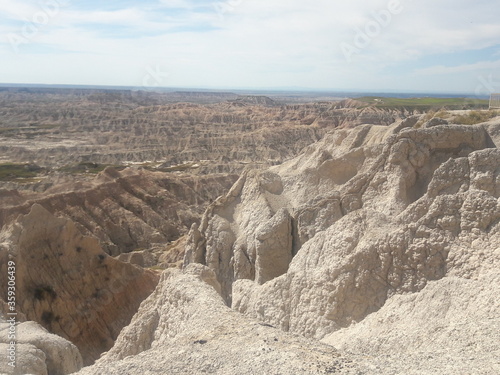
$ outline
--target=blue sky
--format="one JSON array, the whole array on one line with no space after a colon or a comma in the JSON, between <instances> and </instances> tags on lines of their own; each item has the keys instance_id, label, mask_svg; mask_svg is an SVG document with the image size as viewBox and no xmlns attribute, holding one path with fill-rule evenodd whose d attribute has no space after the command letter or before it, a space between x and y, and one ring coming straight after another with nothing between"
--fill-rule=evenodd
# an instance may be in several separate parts
<instances>
[{"instance_id":1,"label":"blue sky","mask_svg":"<svg viewBox=\"0 0 500 375\"><path fill-rule=\"evenodd\" d=\"M482 95L500 91L500 2L488 0L362 0L348 2L344 0L159 0L132 1L106 0L97 1L55 0L0 0L0 83L17 83L109 85L142 87L257 88L303 88L333 90L368 90L412 92L476 93Z\"/></svg>"}]
</instances>

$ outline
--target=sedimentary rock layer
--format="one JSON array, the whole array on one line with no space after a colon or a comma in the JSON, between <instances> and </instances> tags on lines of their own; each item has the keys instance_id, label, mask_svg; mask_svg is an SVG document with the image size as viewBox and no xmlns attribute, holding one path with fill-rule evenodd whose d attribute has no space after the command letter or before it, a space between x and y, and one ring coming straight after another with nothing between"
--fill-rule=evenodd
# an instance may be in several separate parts
<instances>
[{"instance_id":1,"label":"sedimentary rock layer","mask_svg":"<svg viewBox=\"0 0 500 375\"><path fill-rule=\"evenodd\" d=\"M199 374L208 373L224 375L276 374L324 374L340 372L344 374L358 374L357 367L349 359L341 355L330 346L285 333L274 327L249 319L225 306L223 299L216 291L219 287L213 271L199 265L191 265L182 273L176 270L165 271L156 290L143 304L129 326L122 331L114 347L94 365L81 370L78 375L103 374L116 375L125 373L130 374L160 373L165 374Z\"/></svg>"},{"instance_id":2,"label":"sedimentary rock layer","mask_svg":"<svg viewBox=\"0 0 500 375\"><path fill-rule=\"evenodd\" d=\"M199 228L192 228L188 241L185 263L200 262L214 270L221 285L224 298L236 310L289 331L320 338L360 321L383 306L394 295L421 292L430 281L451 277L472 280L498 271L500 256L500 154L483 126L442 125L424 129L414 129L415 120L407 120L391 127L361 126L351 130L338 130L329 134L298 157L266 171L246 173L233 187L229 194L215 202L208 209Z\"/></svg>"},{"instance_id":3,"label":"sedimentary rock layer","mask_svg":"<svg viewBox=\"0 0 500 375\"><path fill-rule=\"evenodd\" d=\"M9 260L16 263L16 300L18 312L24 314L27 320L36 321L48 330L69 340L78 347L86 364L92 363L103 352L111 348L121 329L128 324L142 301L154 290L159 278L155 272L116 260L105 253L95 238L82 236L72 221L56 218L41 206L35 204L29 214L22 216L13 224L0 231L0 285L7 285L7 265ZM6 289L1 289L0 298L7 301Z\"/></svg>"},{"instance_id":4,"label":"sedimentary rock layer","mask_svg":"<svg viewBox=\"0 0 500 375\"><path fill-rule=\"evenodd\" d=\"M193 176L140 170L130 168L120 172L112 168L108 168L93 179L83 180L68 178L41 193L31 193L23 191L0 191L0 228L14 221L19 214L27 214L35 202L55 215L72 219L82 233L96 237L109 255L114 255L176 240L188 231L192 224L198 222L205 207L228 189L238 177L234 175Z\"/></svg>"}]
</instances>

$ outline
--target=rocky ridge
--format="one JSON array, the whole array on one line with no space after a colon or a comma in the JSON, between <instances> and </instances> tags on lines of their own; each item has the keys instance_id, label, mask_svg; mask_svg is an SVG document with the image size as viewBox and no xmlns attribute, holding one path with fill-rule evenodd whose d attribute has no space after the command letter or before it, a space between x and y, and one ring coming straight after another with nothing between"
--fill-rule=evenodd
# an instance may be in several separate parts
<instances>
[{"instance_id":1,"label":"rocky ridge","mask_svg":"<svg viewBox=\"0 0 500 375\"><path fill-rule=\"evenodd\" d=\"M154 373L185 374L264 374L268 375L289 374L326 374L340 372L344 374L358 374L357 366L348 358L341 355L330 346L297 336L285 333L276 328L245 317L227 307L217 291L220 287L212 270L198 265L190 265L182 273L177 270L165 271L155 292L144 302L129 326L122 331L114 347L92 366L83 369L77 373L81 375L102 374L150 374Z\"/></svg>"},{"instance_id":2,"label":"rocky ridge","mask_svg":"<svg viewBox=\"0 0 500 375\"><path fill-rule=\"evenodd\" d=\"M480 126L459 126L432 120L418 128L417 116L386 126L368 125L335 130L294 159L266 170L247 170L225 195L209 206L198 226L197 220L174 221L178 228L191 227L188 236L169 245L173 253L162 255L164 263L175 263L185 247L184 271L166 270L152 295L139 305L154 289L159 275L131 264L152 265L149 252L139 251L121 254L117 260L107 256L96 240L80 234L95 232L107 241L112 238L106 221L111 220L115 228L128 227L129 238L144 239L146 246L177 237L159 230L172 213L187 211L210 200L211 178L175 177L131 169L120 172L109 167L92 182L86 180L75 196L55 187L40 196L12 191L1 196L11 206L2 212L4 223L0 237L0 265L13 258L20 265L21 305L26 317L74 342L88 365L109 349L94 366L82 370L82 374L171 372L176 373L259 373L454 374L460 371L482 374L498 373L498 283L500 206L498 120ZM43 373L43 360L48 370L47 351L28 340L26 349ZM63 360L78 368L77 356L68 341L61 341ZM178 194L182 202L171 211L157 197L176 200ZM108 253L119 254L125 243L109 242ZM92 208L92 220L82 220L81 205ZM52 213L76 218L75 222L54 217ZM30 262L40 264L39 273L30 271ZM124 222L116 223L111 219L128 213ZM233 181L214 185L222 192ZM48 202L50 212L35 203ZM24 214L13 224L7 224L20 213ZM349 353L346 358L330 347ZM169 216L156 212L159 205ZM97 221L103 213L110 218Z\"/></svg>"},{"instance_id":3,"label":"rocky ridge","mask_svg":"<svg viewBox=\"0 0 500 375\"><path fill-rule=\"evenodd\" d=\"M111 255L117 255L140 249L148 249L154 246L164 247L166 243L176 241L188 231L192 224L198 222L205 207L228 189L236 180L238 176L228 175L192 176L158 172L152 172L130 168L120 171L110 168L90 179L76 180L68 178L40 193L33 193L26 191L0 191L0 228L11 223L21 214L27 214L34 204L39 204L56 216L70 218L82 233L97 238L107 253Z\"/></svg>"},{"instance_id":4,"label":"rocky ridge","mask_svg":"<svg viewBox=\"0 0 500 375\"><path fill-rule=\"evenodd\" d=\"M69 340L79 349L85 364L90 364L103 352L112 347L116 338L123 327L127 325L141 303L155 288L159 278L156 272L118 261L105 253L95 238L83 236L71 220L60 218L56 218L41 206L34 204L29 214L20 216L17 221L0 232L0 283L7 286L7 265L9 260L16 263L16 297L17 311L30 321L38 322L49 331ZM7 302L7 289L1 289L0 298Z\"/></svg>"},{"instance_id":5,"label":"rocky ridge","mask_svg":"<svg viewBox=\"0 0 500 375\"><path fill-rule=\"evenodd\" d=\"M63 95L36 93L18 93L0 92L0 105L2 109L0 123L0 162L35 163L42 167L53 169L70 168L81 163L94 163L112 165L128 165L132 163L159 166L164 169L181 165L195 164L200 167L191 169L191 173L239 173L248 165L258 168L264 168L281 162L298 154L302 148L317 141L329 130L335 127L350 127L365 123L389 125L405 114L398 111L364 108L344 108L333 102L287 105L278 105L269 98L261 97L242 97L235 101L222 101L213 104L183 103L168 103L159 96L156 102L152 96L145 100L138 94L130 96L120 92L79 92Z\"/></svg>"},{"instance_id":6,"label":"rocky ridge","mask_svg":"<svg viewBox=\"0 0 500 375\"><path fill-rule=\"evenodd\" d=\"M483 282L474 284L472 280L497 280L500 243L500 154L484 126L439 125L415 130L416 119L411 118L390 127L361 126L351 130L336 130L308 148L298 157L266 171L248 172L236 183L228 194L212 204L205 214L200 227L191 229L186 249L185 265L198 261L215 271L226 302L245 315L296 333L320 339L341 329L352 326L375 313L401 295L430 292L427 283L445 280L439 285L448 286L451 294L454 285L483 286L485 298L492 298L496 291ZM478 357L473 355L468 367L481 369L482 373L495 373L487 367L495 363L493 352L498 352L498 343ZM492 330L477 331L469 341L449 339L459 351L468 352L468 346L480 347ZM477 311L483 324L491 323L492 309ZM439 315L438 325L449 327L444 314ZM362 350L364 346L346 343L344 347ZM460 324L468 324L466 316L456 316ZM456 358L454 368L460 368L464 359ZM498 303L491 306L498 318ZM436 371L446 373L445 364ZM448 278L459 278L455 284ZM338 335L327 342L334 343Z\"/></svg>"},{"instance_id":7,"label":"rocky ridge","mask_svg":"<svg viewBox=\"0 0 500 375\"><path fill-rule=\"evenodd\" d=\"M431 374L442 372L450 374L494 374L500 371L499 357L500 323L498 316L500 309L500 303L496 297L500 291L500 275L491 273L475 279L469 279L451 276L437 281L432 281L419 293L394 296L378 311L370 315L361 322L327 336L323 341L350 355L353 360L368 371L378 371L382 373Z\"/></svg>"}]
</instances>

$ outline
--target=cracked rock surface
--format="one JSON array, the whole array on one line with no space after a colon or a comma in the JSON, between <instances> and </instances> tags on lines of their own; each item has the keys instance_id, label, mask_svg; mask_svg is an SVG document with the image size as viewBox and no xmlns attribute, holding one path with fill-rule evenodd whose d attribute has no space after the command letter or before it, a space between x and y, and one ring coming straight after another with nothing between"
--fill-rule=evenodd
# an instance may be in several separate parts
<instances>
[{"instance_id":1,"label":"cracked rock surface","mask_svg":"<svg viewBox=\"0 0 500 375\"><path fill-rule=\"evenodd\" d=\"M484 126L439 125L417 130L409 122L389 127L367 125L348 130L336 130L305 150L300 156L264 172L250 172L244 175L228 194L212 204L206 212L199 228L191 232L191 252L186 253L185 264L197 261L213 269L221 284L224 298L235 310L284 330L319 339L331 337L328 341L332 345L344 333L360 339L354 343L341 339L338 344L361 354L375 337L368 334L366 343L356 327L363 322L367 330L376 325L371 318L390 306L396 315L407 316L403 297L421 299L415 316L423 321L427 295L440 284L444 289L443 307L435 306L435 323L448 331L453 324L470 324L466 315L457 315L454 323L447 321L446 294L458 294L472 305L476 297L491 301L476 312L475 321L490 327L484 330L472 327L469 341L449 336L449 344L466 353L474 346L481 354L464 368L479 366L488 374L497 354L500 346L489 338L500 316L499 305L492 300L498 293L498 273L500 262L500 152ZM292 254L282 258L281 272L262 278L268 264L262 246L273 249L274 254ZM466 358L457 354L453 368L458 369ZM440 362L435 373L446 372L446 363ZM417 334L417 330L409 332L408 347ZM380 327L389 332L390 323L381 322ZM289 225L274 225L286 219ZM282 238L292 238L291 243ZM481 365L482 358L488 365Z\"/></svg>"},{"instance_id":2,"label":"cracked rock surface","mask_svg":"<svg viewBox=\"0 0 500 375\"><path fill-rule=\"evenodd\" d=\"M105 374L113 375L130 374L201 374L205 373L225 375L234 374L248 375L253 374L277 375L282 374L328 374L332 373L359 374L357 367L348 357L342 356L333 347L308 339L287 333L271 326L246 317L228 308L214 287L203 280L215 281L215 274L208 268L198 265L191 265L183 272L176 270L164 271L158 286L153 294L144 302L128 327L122 331L114 347L92 366L81 370L78 375Z\"/></svg>"}]
</instances>

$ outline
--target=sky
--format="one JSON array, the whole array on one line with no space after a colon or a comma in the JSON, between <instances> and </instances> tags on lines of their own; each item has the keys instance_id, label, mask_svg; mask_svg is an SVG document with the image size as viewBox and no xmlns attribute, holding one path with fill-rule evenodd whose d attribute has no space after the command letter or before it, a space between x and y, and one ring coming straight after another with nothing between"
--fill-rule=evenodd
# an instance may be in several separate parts
<instances>
[{"instance_id":1,"label":"sky","mask_svg":"<svg viewBox=\"0 0 500 375\"><path fill-rule=\"evenodd\" d=\"M232 89L288 89L462 93L482 95L500 91L500 0L252 0L150 0L136 1L114 0L0 0L0 83L60 84L130 86L141 88L172 87Z\"/></svg>"}]
</instances>

